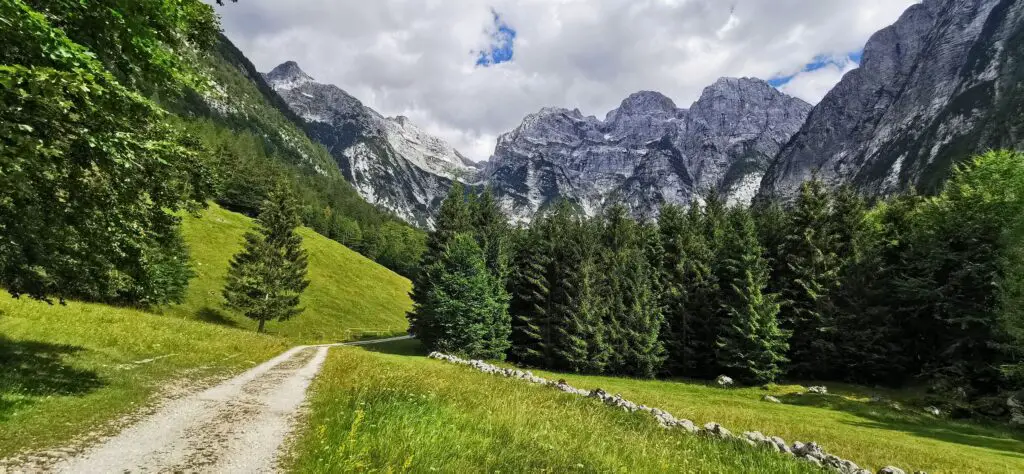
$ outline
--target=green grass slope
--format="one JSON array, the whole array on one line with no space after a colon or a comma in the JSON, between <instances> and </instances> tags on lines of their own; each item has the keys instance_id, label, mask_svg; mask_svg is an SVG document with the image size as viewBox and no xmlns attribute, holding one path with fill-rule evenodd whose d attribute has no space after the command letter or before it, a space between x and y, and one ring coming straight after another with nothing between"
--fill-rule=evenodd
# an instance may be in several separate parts
<instances>
[{"instance_id":1,"label":"green grass slope","mask_svg":"<svg viewBox=\"0 0 1024 474\"><path fill-rule=\"evenodd\" d=\"M778 386L769 391L758 388L723 389L704 384L678 381L641 381L610 377L599 377L546 373L540 370L539 375L565 379L574 386L582 388L601 388L611 393L620 393L627 399L664 409L680 417L688 418L700 424L715 420L735 432L758 431L782 437L788 441L818 442L830 453L876 469L892 464L910 472L921 470L930 473L1024 473L1024 433L1015 432L1004 426L989 426L934 417L905 401L899 411L886 403L872 403L871 398L876 395L897 401L906 395L895 391L874 391L860 387L828 383L829 395L795 395L805 390L797 386ZM766 394L776 395L784 404L773 404L760 400Z\"/></svg>"},{"instance_id":2,"label":"green grass slope","mask_svg":"<svg viewBox=\"0 0 1024 474\"><path fill-rule=\"evenodd\" d=\"M708 445L699 439L664 432L647 416L632 416L553 390L476 372L471 369L426 359L414 340L384 347L335 350L315 388L308 430L295 447L293 464L298 470L316 472L354 470L357 465L400 470L410 456L414 473L436 469L442 472L525 471L572 472L788 472L805 468L801 463L781 464L767 453ZM792 441L817 441L830 452L876 470L891 463L911 472L922 470L932 473L1024 473L1024 437L1006 428L938 419L905 404L901 411L872 402L866 390L847 386L830 386L831 396L788 395L799 387L721 389L697 383L554 374L537 371L538 375L567 381L578 388L600 388L639 403L659 407L700 424L717 421L736 433L756 430ZM764 403L760 398L768 393L778 395L784 404ZM898 400L902 393L889 391L880 395ZM363 417L354 429L357 414Z\"/></svg>"},{"instance_id":3,"label":"green grass slope","mask_svg":"<svg viewBox=\"0 0 1024 474\"><path fill-rule=\"evenodd\" d=\"M365 333L388 335L404 333L407 327L406 313L411 307L411 282L336 242L303 227L300 231L309 257L309 285L302 298L303 314L287 322L269 322L266 327L269 333L284 337L297 344L333 342L347 340ZM221 293L231 257L242 248L245 233L253 224L248 217L212 205L200 218L186 217L183 231L190 248L197 277L191 282L186 303L165 309L163 313L167 315L201 320L255 331L256 323L235 312L224 308Z\"/></svg>"},{"instance_id":4,"label":"green grass slope","mask_svg":"<svg viewBox=\"0 0 1024 474\"><path fill-rule=\"evenodd\" d=\"M348 347L333 349L311 395L311 414L292 450L291 471L315 473L340 472L437 472L460 473L487 472L599 472L808 473L820 471L781 455L703 439L660 428L649 416L612 410L596 402L546 388L484 374L424 358L371 352L396 347L364 348Z\"/></svg>"},{"instance_id":5,"label":"green grass slope","mask_svg":"<svg viewBox=\"0 0 1024 474\"><path fill-rule=\"evenodd\" d=\"M410 306L408 281L336 243L303 228L304 243L310 255L311 284L302 301L307 311L288 322L267 324L270 334L255 335L253 322L221 306L219 293L230 257L241 246L242 236L252 220L213 206L201 219L187 218L184 230L198 275L192 282L185 303L154 312L69 301L66 307L0 296L0 459L26 449L42 449L61 444L77 436L112 429L108 422L141 406L162 391L188 388L200 380L224 376L244 370L296 344L346 340L364 331L388 333L405 329L404 313Z\"/></svg>"}]
</instances>

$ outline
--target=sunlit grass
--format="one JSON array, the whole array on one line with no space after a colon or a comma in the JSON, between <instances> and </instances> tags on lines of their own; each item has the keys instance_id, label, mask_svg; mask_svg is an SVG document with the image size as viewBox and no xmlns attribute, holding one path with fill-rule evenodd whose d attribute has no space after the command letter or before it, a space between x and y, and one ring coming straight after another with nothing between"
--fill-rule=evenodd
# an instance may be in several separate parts
<instances>
[{"instance_id":1,"label":"sunlit grass","mask_svg":"<svg viewBox=\"0 0 1024 474\"><path fill-rule=\"evenodd\" d=\"M146 403L172 380L176 386L240 372L296 344L342 341L370 332L385 334L405 332L405 312L410 306L408 281L337 243L303 228L304 243L310 254L311 284L302 301L307 311L290 321L268 323L269 335L255 335L255 323L222 307L220 293L229 258L239 249L250 219L214 206L200 219L189 217L184 226L198 275L192 282L185 303L154 312L74 302L64 306L0 297L0 458L28 448L44 449L95 430L109 429L107 422Z\"/></svg>"},{"instance_id":2,"label":"sunlit grass","mask_svg":"<svg viewBox=\"0 0 1024 474\"><path fill-rule=\"evenodd\" d=\"M295 445L290 467L297 472L574 472L617 472L796 473L820 471L777 454L730 443L720 443L659 428L649 415L612 410L599 403L546 388L478 373L463 367L444 364L416 356L376 353L370 348L334 348L312 391L311 412Z\"/></svg>"},{"instance_id":3,"label":"sunlit grass","mask_svg":"<svg viewBox=\"0 0 1024 474\"><path fill-rule=\"evenodd\" d=\"M649 472L671 470L729 473L735 469L730 460L743 455L744 472L786 472L772 460L754 461L749 452L723 454L688 437L679 438L662 433L648 416L634 417L552 390L494 376L424 358L416 340L382 346L347 350L333 355L321 379L316 384L309 431L298 445L296 467L313 471L322 457L328 464L345 462L329 454L345 437L360 409L364 417L356 443L373 466L399 467L407 455L415 454L417 470L437 469L454 472L564 470ZM816 441L835 454L876 470L891 463L911 472L922 470L932 473L1024 473L1024 444L1021 434L1006 427L939 419L925 413L903 398L912 394L827 383L831 396L794 395L805 390L799 385L724 389L701 383L584 376L534 371L550 379L565 379L577 388L600 388L646 405L659 407L702 425L713 420L736 432L757 430L792 441ZM873 395L904 401L900 410L870 400ZM656 459L668 459L672 469L636 457L621 446ZM760 401L765 394L778 395L783 405ZM513 453L508 461L490 458L494 452ZM584 469L575 468L574 460L583 459Z\"/></svg>"}]
</instances>

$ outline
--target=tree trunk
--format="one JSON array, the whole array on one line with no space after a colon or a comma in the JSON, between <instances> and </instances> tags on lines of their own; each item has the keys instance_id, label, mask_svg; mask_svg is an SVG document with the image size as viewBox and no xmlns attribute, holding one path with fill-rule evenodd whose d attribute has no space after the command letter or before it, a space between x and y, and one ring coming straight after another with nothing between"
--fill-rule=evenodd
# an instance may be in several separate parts
<instances>
[{"instance_id":1,"label":"tree trunk","mask_svg":"<svg viewBox=\"0 0 1024 474\"><path fill-rule=\"evenodd\" d=\"M259 322L257 332L259 333L263 333L266 320L264 319L260 319Z\"/></svg>"}]
</instances>

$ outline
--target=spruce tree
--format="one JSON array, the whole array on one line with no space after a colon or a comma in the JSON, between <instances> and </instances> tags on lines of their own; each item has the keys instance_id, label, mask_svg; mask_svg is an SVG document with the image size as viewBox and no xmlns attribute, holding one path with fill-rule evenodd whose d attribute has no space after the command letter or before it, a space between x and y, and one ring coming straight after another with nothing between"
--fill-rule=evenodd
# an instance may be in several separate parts
<instances>
[{"instance_id":1,"label":"spruce tree","mask_svg":"<svg viewBox=\"0 0 1024 474\"><path fill-rule=\"evenodd\" d=\"M616 205L609 208L604 217L602 237L603 255L601 262L604 277L601 289L604 296L604 306L607 312L605 319L610 350L610 369L617 373L642 377L654 377L664 360L664 349L659 338L663 317L658 296L655 290L658 276L650 264L647 251L641 239L642 233L638 224L629 217L624 206Z\"/></svg>"},{"instance_id":2,"label":"spruce tree","mask_svg":"<svg viewBox=\"0 0 1024 474\"><path fill-rule=\"evenodd\" d=\"M784 310L783 327L792 332L790 347L791 373L804 377L827 377L829 359L835 354L834 341L835 333L834 322L833 293L839 285L839 264L835 249L836 240L832 223L830 197L821 181L813 180L804 183L793 211L790 229L783 246L786 263L783 273L781 293L786 305Z\"/></svg>"},{"instance_id":3,"label":"spruce tree","mask_svg":"<svg viewBox=\"0 0 1024 474\"><path fill-rule=\"evenodd\" d=\"M507 218L501 209L489 186L482 194L471 201L469 212L471 224L479 244L485 255L487 267L498 280L504 282L508 276L510 245L510 234L511 230Z\"/></svg>"},{"instance_id":4,"label":"spruce tree","mask_svg":"<svg viewBox=\"0 0 1024 474\"><path fill-rule=\"evenodd\" d=\"M661 303L664 313L664 323L660 336L666 351L666 361L663 370L670 375L683 375L686 371L685 353L687 329L689 323L690 309L687 305L687 296L691 289L687 271L690 264L687 253L687 234L690 230L687 226L687 217L681 207L674 205L666 205L661 210L658 223L658 229L662 252L662 260L659 273L661 293Z\"/></svg>"},{"instance_id":5,"label":"spruce tree","mask_svg":"<svg viewBox=\"0 0 1024 474\"><path fill-rule=\"evenodd\" d=\"M413 310L406 315L411 325L409 331L419 337L433 338L427 333L437 329L435 322L430 319L430 313L421 311L421 307L427 300L427 295L431 291L435 278L429 271L444 254L456 235L463 233L473 234L473 229L469 206L467 202L464 187L459 183L455 183L451 188L439 211L434 230L428 235L426 251L422 255L419 269L413 280L414 284L411 296L414 304Z\"/></svg>"},{"instance_id":6,"label":"spruce tree","mask_svg":"<svg viewBox=\"0 0 1024 474\"><path fill-rule=\"evenodd\" d=\"M744 209L732 209L729 213L729 230L727 241L721 250L724 260L722 276L725 287L722 304L723 317L728 321L723 326L717 340L717 363L721 371L745 383L758 384L773 382L782 373L788 347L788 334L780 329L777 319L780 309L776 295L765 292L768 284L769 272L750 212Z\"/></svg>"},{"instance_id":7,"label":"spruce tree","mask_svg":"<svg viewBox=\"0 0 1024 474\"><path fill-rule=\"evenodd\" d=\"M688 376L707 378L718 375L716 356L717 340L728 320L722 316L721 305L723 290L728 288L728 281L722 281L724 262L722 258L722 246L728 233L725 202L716 191L711 191L704 196L704 207L693 206L687 215L688 227L692 228L688 240L688 286L687 306L690 310L690 321L686 349Z\"/></svg>"},{"instance_id":8,"label":"spruce tree","mask_svg":"<svg viewBox=\"0 0 1024 474\"><path fill-rule=\"evenodd\" d=\"M550 344L552 348L550 368L577 372L598 373L604 370L608 361L610 349L605 341L606 333L599 291L599 271L596 260L598 253L598 237L592 222L579 215L565 201L556 208L554 220L557 227L551 262L551 282L557 282L551 293L551 308L553 332Z\"/></svg>"},{"instance_id":9,"label":"spruce tree","mask_svg":"<svg viewBox=\"0 0 1024 474\"><path fill-rule=\"evenodd\" d=\"M498 299L508 306L510 299L507 287L509 270L510 230L507 218L501 209L489 186L483 193L470 201L470 221L473 228L475 237L484 255L485 263L496 287L493 291ZM511 318L507 309L500 314L501 318L494 321L489 341L495 341L503 348L507 348L511 330Z\"/></svg>"},{"instance_id":10,"label":"spruce tree","mask_svg":"<svg viewBox=\"0 0 1024 474\"><path fill-rule=\"evenodd\" d=\"M223 294L229 307L242 311L244 315L258 322L258 332L263 332L267 321L284 321L301 313L302 309L298 307L301 295L310 282L306 280L307 270L307 255L302 246L302 238L295 232L301 221L294 196L283 185L277 187L267 198L257 219L257 230L245 235L245 247L232 259Z\"/></svg>"},{"instance_id":11,"label":"spruce tree","mask_svg":"<svg viewBox=\"0 0 1024 474\"><path fill-rule=\"evenodd\" d=\"M769 290L774 293L779 293L785 285L787 259L785 253L785 242L790 229L790 215L779 201L762 199L754 202L752 210L760 241L765 250L765 257L770 269Z\"/></svg>"},{"instance_id":12,"label":"spruce tree","mask_svg":"<svg viewBox=\"0 0 1024 474\"><path fill-rule=\"evenodd\" d=\"M836 347L835 367L842 368L835 375L851 382L895 385L914 376L905 358L915 350L911 346L916 344L913 339L903 340L900 328L906 317L905 309L899 302L899 282L904 272L903 254L908 244L908 230L909 214L917 204L904 196L879 205L869 218L873 225L867 226L857 261L844 266L841 289L838 293L836 323L839 334Z\"/></svg>"},{"instance_id":13,"label":"spruce tree","mask_svg":"<svg viewBox=\"0 0 1024 474\"><path fill-rule=\"evenodd\" d=\"M432 283L417 308L424 321L430 321L432 327L420 335L420 339L429 349L473 358L504 359L509 344L507 332L494 330L508 322L507 305L504 294L487 268L484 254L471 233L456 234L439 257L426 271L432 278Z\"/></svg>"},{"instance_id":14,"label":"spruce tree","mask_svg":"<svg viewBox=\"0 0 1024 474\"><path fill-rule=\"evenodd\" d=\"M511 326L512 326L510 358L519 363L537 367L544 366L550 351L547 337L550 324L549 313L550 283L548 279L550 261L552 254L548 218L540 215L529 228L518 230L513 253L512 269L509 280Z\"/></svg>"}]
</instances>

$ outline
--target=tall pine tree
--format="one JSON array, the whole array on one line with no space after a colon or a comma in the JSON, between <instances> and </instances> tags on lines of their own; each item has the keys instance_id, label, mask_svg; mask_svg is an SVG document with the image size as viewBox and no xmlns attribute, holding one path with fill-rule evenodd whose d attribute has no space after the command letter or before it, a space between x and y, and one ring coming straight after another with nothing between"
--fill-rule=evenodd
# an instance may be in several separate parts
<instances>
[{"instance_id":1,"label":"tall pine tree","mask_svg":"<svg viewBox=\"0 0 1024 474\"><path fill-rule=\"evenodd\" d=\"M509 344L507 331L495 328L507 327L508 316L506 295L487 268L484 254L473 235L468 233L461 233L455 235L436 261L425 270L432 278L432 282L417 310L423 321L430 321L430 329L418 334L421 340L429 349L476 358L503 359Z\"/></svg>"},{"instance_id":2,"label":"tall pine tree","mask_svg":"<svg viewBox=\"0 0 1024 474\"><path fill-rule=\"evenodd\" d=\"M435 322L430 319L432 314L421 310L435 281L435 276L430 274L431 270L444 254L456 235L463 233L472 235L473 229L469 206L467 202L464 187L459 183L455 183L451 188L439 211L435 224L435 230L428 235L427 248L422 257L419 269L414 279L414 287L411 295L414 305L413 310L406 315L410 323L410 332L422 338L433 338L429 332L437 329Z\"/></svg>"},{"instance_id":3,"label":"tall pine tree","mask_svg":"<svg viewBox=\"0 0 1024 474\"><path fill-rule=\"evenodd\" d=\"M550 283L548 279L550 260L552 255L549 219L545 216L538 216L531 227L517 231L513 253L512 267L509 282L511 324L512 328L510 358L519 363L537 367L544 366L550 353L548 342L550 320L549 315Z\"/></svg>"},{"instance_id":4,"label":"tall pine tree","mask_svg":"<svg viewBox=\"0 0 1024 474\"><path fill-rule=\"evenodd\" d=\"M639 225L628 216L624 205L614 205L607 211L604 218L602 235L603 253L600 266L604 277L601 289L604 296L604 307L607 312L605 319L608 337L607 341L611 350L610 368L613 372L642 377L654 377L664 360L664 349L659 338L663 317L655 289L658 276L650 264L647 251L641 239L642 233Z\"/></svg>"},{"instance_id":5,"label":"tall pine tree","mask_svg":"<svg viewBox=\"0 0 1024 474\"><path fill-rule=\"evenodd\" d=\"M834 322L833 293L839 285L839 262L835 250L834 227L831 222L831 199L822 182L814 180L804 183L793 211L790 229L782 248L785 261L781 269L782 295L785 301L783 327L792 332L790 347L791 373L798 376L813 378L826 378L830 375L828 366L830 358L835 352L834 343L835 331Z\"/></svg>"},{"instance_id":6,"label":"tall pine tree","mask_svg":"<svg viewBox=\"0 0 1024 474\"><path fill-rule=\"evenodd\" d=\"M599 285L599 271L597 267L598 245L598 236L592 222L575 212L566 201L556 207L554 221L557 228L554 239L549 277L555 284L552 288L550 306L554 331L551 335L552 358L550 366L556 369L578 372L599 373L605 369L609 356Z\"/></svg>"},{"instance_id":7,"label":"tall pine tree","mask_svg":"<svg viewBox=\"0 0 1024 474\"><path fill-rule=\"evenodd\" d=\"M267 198L257 219L257 230L244 235L246 242L243 250L233 257L223 293L229 307L240 310L249 318L258 321L258 332L264 332L266 321L284 321L301 313L302 309L298 307L301 295L310 282L306 280L307 268L307 255L302 246L302 238L296 232L300 219L295 198L284 186L278 186Z\"/></svg>"},{"instance_id":8,"label":"tall pine tree","mask_svg":"<svg viewBox=\"0 0 1024 474\"><path fill-rule=\"evenodd\" d=\"M788 333L780 329L777 319L780 308L777 295L766 293L769 279L769 269L759 242L753 218L748 210L738 208L729 210L729 231L720 255L724 260L721 275L723 286L722 317L726 320L717 339L717 363L722 371L741 381L752 384L773 382L782 373L788 347Z\"/></svg>"}]
</instances>

